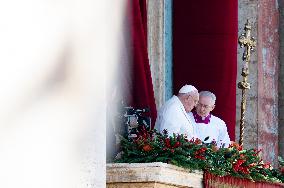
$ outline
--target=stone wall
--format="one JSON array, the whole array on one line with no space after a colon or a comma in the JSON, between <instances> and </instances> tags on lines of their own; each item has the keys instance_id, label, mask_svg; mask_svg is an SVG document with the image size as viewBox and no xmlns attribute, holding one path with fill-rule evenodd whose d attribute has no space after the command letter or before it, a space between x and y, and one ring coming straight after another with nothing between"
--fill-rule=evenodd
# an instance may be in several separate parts
<instances>
[{"instance_id":1,"label":"stone wall","mask_svg":"<svg viewBox=\"0 0 284 188\"><path fill-rule=\"evenodd\" d=\"M258 37L257 35L258 43L257 47L258 59L258 106L257 110L258 114L258 148L263 149L263 159L267 161L271 161L275 167L277 163L278 149L278 84L279 62L279 21L278 0L263 0L259 1L258 12Z\"/></svg>"},{"instance_id":2,"label":"stone wall","mask_svg":"<svg viewBox=\"0 0 284 188\"><path fill-rule=\"evenodd\" d=\"M264 160L273 162L273 164L277 164L278 146L278 79L279 45L279 38L278 33L279 25L278 0L264 0L260 1L254 0L239 0L239 34L243 33L243 29L246 19L249 19L252 25L252 34L257 40L257 44L256 51L252 54L250 66L249 84L251 82L251 89L248 91L245 128L244 144L245 148L258 148L264 150L263 155ZM236 138L239 138L239 123L240 115L241 91L237 90L237 119ZM241 58L243 51L243 49L238 48L238 81L241 81L241 75L242 62Z\"/></svg>"}]
</instances>

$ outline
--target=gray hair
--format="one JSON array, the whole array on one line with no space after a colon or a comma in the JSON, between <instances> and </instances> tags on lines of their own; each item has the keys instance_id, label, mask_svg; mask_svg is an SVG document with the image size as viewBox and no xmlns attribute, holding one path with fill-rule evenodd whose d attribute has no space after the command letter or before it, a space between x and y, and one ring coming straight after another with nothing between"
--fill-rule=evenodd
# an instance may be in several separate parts
<instances>
[{"instance_id":1,"label":"gray hair","mask_svg":"<svg viewBox=\"0 0 284 188\"><path fill-rule=\"evenodd\" d=\"M210 97L211 98L213 103L215 104L216 98L215 94L211 93L213 92L207 91L201 91L199 94L200 97L204 96L205 97Z\"/></svg>"}]
</instances>

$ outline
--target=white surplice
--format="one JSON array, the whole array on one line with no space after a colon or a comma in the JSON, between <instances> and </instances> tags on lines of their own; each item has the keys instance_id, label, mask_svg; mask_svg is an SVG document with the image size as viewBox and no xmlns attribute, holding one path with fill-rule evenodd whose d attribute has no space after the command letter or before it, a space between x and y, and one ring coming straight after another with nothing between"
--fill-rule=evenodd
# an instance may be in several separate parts
<instances>
[{"instance_id":1,"label":"white surplice","mask_svg":"<svg viewBox=\"0 0 284 188\"><path fill-rule=\"evenodd\" d=\"M194 135L198 138L206 143L211 143L212 141L216 141L218 147L222 147L224 143L224 147L228 147L230 143L230 139L228 134L226 125L224 121L217 117L211 114L210 122L208 124L202 123L196 123L192 112L191 112L187 114L189 115L189 117L193 123L194 129ZM209 139L205 141L203 140L207 137L209 137Z\"/></svg>"}]
</instances>

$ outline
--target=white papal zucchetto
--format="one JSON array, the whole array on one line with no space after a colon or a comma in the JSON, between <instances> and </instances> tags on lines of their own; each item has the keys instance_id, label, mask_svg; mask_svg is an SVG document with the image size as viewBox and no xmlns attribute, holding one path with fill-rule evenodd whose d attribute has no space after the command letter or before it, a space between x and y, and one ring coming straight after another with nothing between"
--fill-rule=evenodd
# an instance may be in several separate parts
<instances>
[{"instance_id":1,"label":"white papal zucchetto","mask_svg":"<svg viewBox=\"0 0 284 188\"><path fill-rule=\"evenodd\" d=\"M197 90L194 86L190 85L184 85L179 91L179 93L188 93L193 91L197 91Z\"/></svg>"}]
</instances>

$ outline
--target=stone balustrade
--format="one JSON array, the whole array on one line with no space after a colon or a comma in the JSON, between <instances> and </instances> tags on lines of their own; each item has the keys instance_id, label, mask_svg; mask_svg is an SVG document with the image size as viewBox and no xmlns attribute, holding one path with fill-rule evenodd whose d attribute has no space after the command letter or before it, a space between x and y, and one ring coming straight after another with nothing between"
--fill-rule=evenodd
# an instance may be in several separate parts
<instances>
[{"instance_id":1,"label":"stone balustrade","mask_svg":"<svg viewBox=\"0 0 284 188\"><path fill-rule=\"evenodd\" d=\"M106 176L107 184L107 188L178 188L188 188L192 187L195 188L199 187L203 187L203 171L193 171L187 170L183 168L168 164L160 162L156 162L154 163L115 163L107 164L107 178Z\"/></svg>"}]
</instances>

